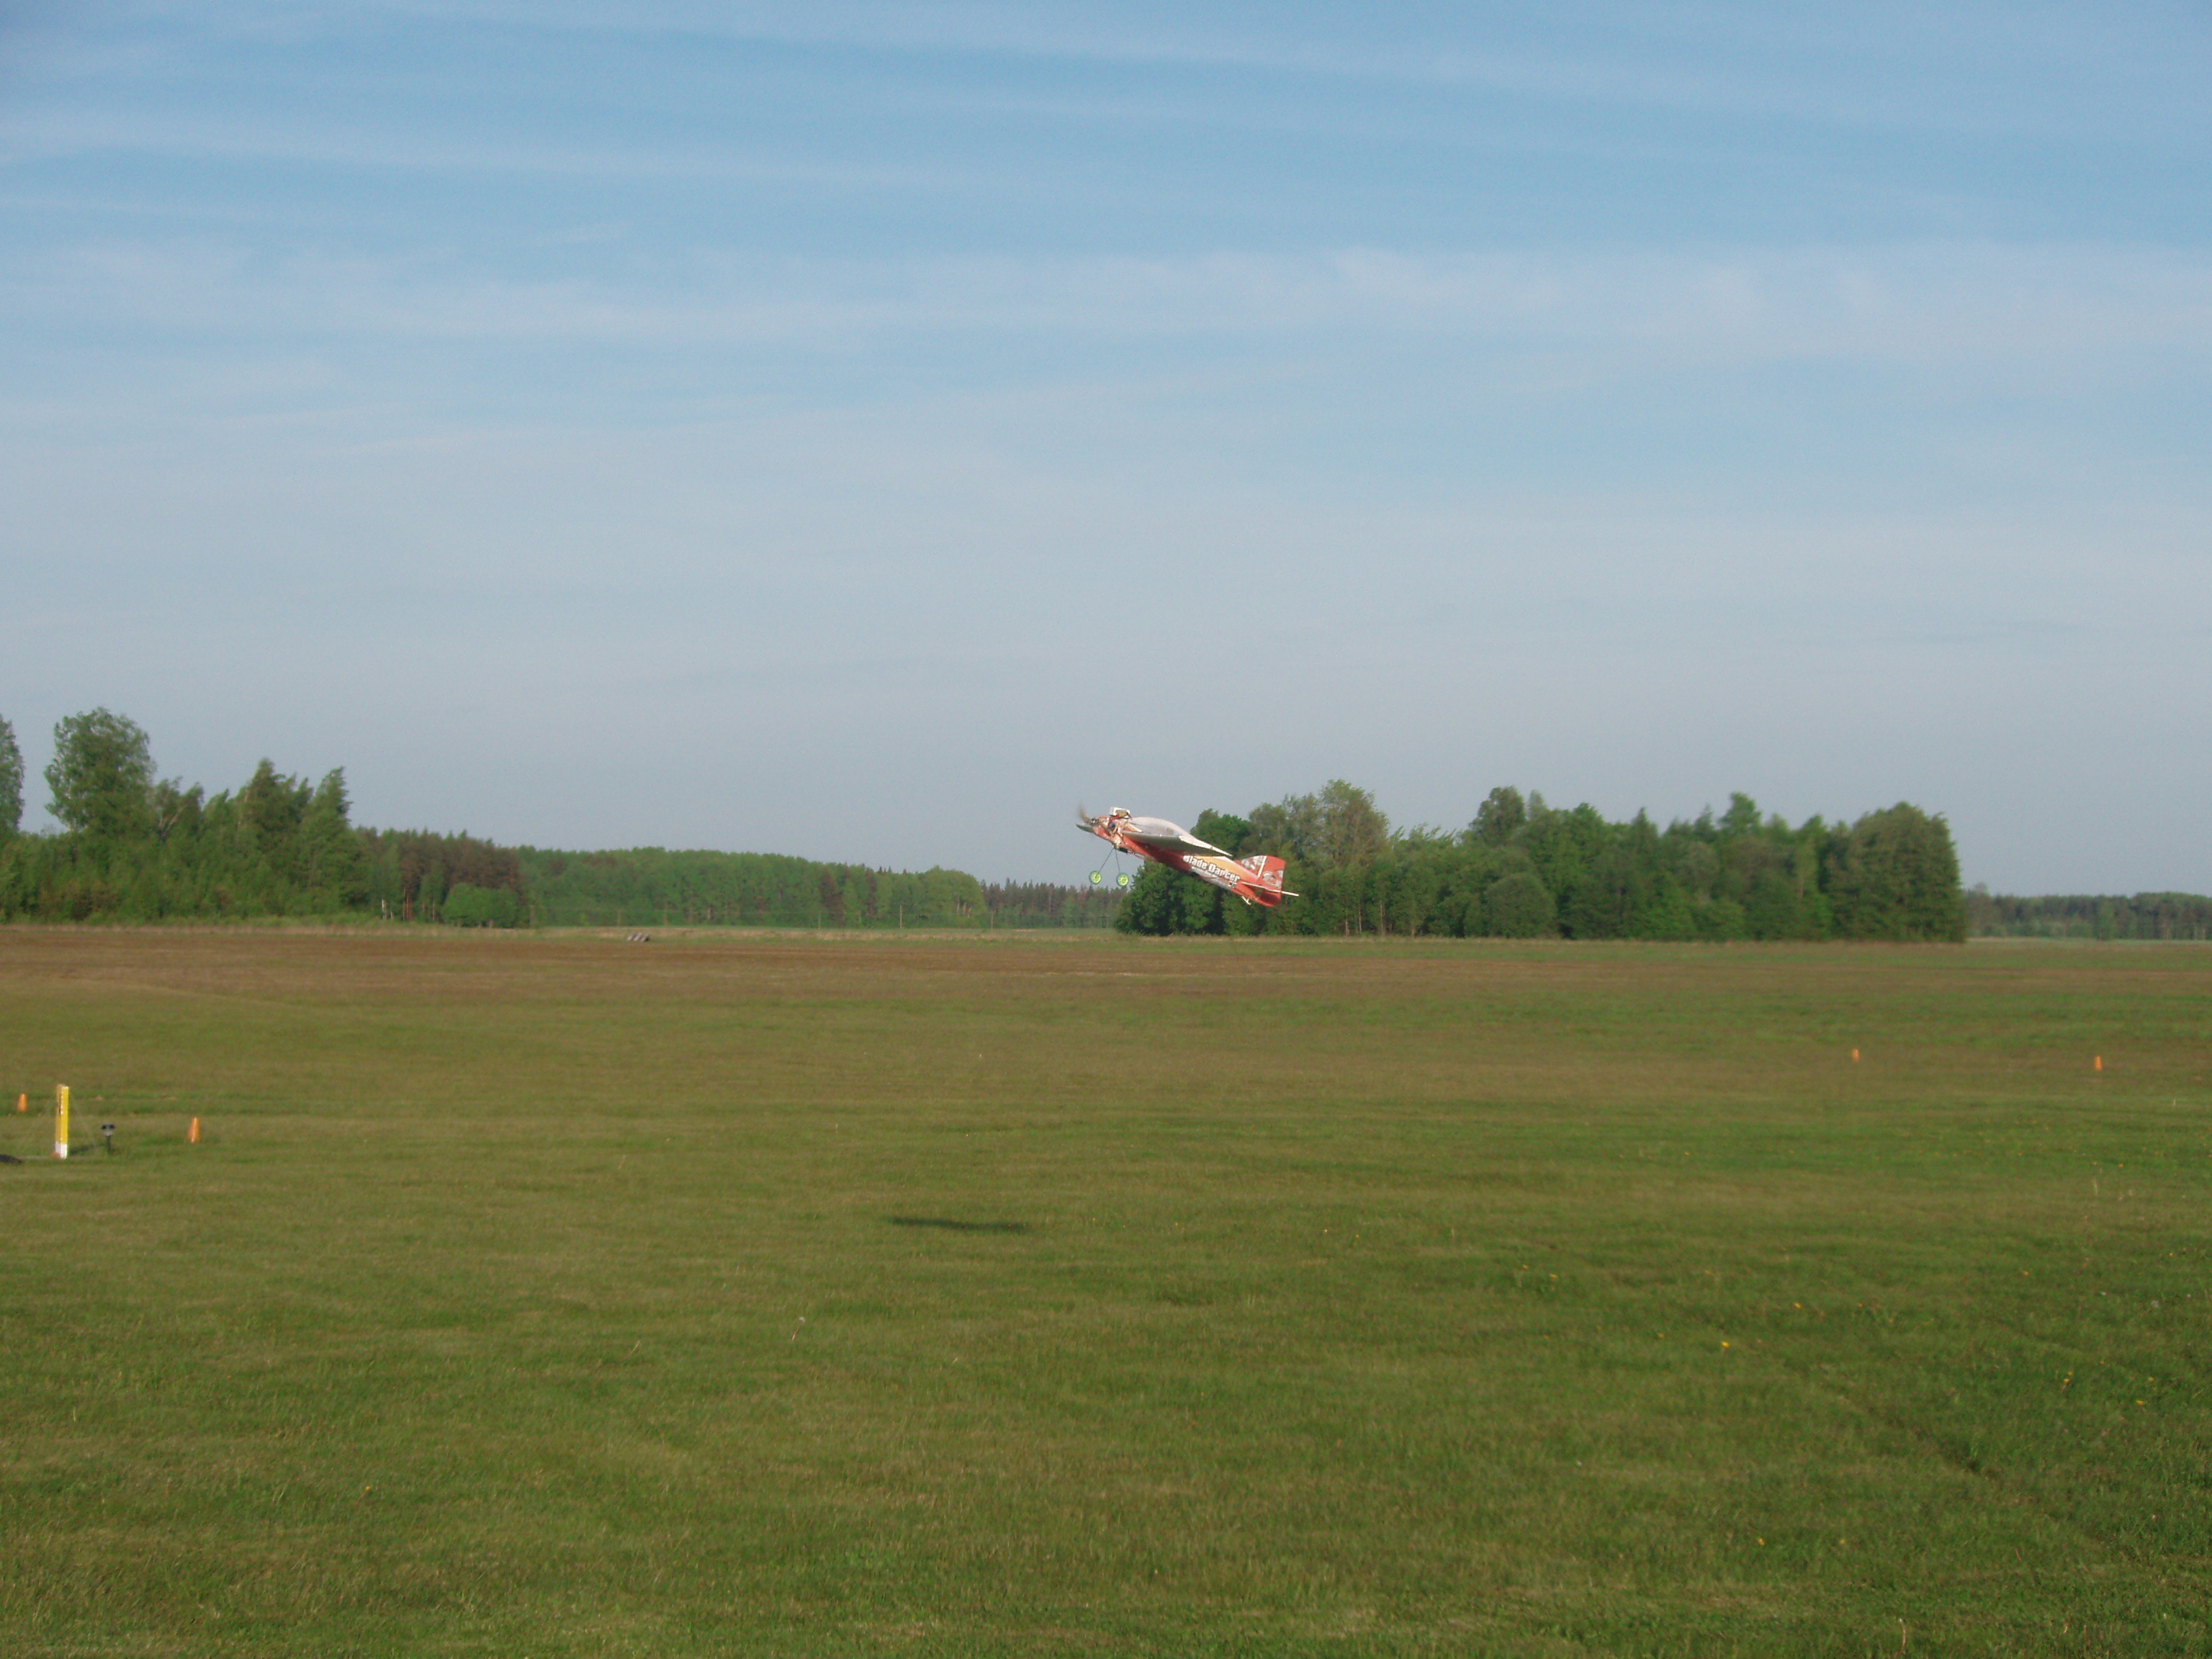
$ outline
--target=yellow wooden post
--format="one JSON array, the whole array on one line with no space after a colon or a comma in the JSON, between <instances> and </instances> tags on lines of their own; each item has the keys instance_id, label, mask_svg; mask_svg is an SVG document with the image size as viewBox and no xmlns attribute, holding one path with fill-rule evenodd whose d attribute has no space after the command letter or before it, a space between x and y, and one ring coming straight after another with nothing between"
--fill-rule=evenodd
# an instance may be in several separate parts
<instances>
[{"instance_id":1,"label":"yellow wooden post","mask_svg":"<svg viewBox=\"0 0 2212 1659\"><path fill-rule=\"evenodd\" d=\"M57 1158L66 1159L69 1154L70 1088L65 1085L56 1085L55 1135L54 1154Z\"/></svg>"}]
</instances>

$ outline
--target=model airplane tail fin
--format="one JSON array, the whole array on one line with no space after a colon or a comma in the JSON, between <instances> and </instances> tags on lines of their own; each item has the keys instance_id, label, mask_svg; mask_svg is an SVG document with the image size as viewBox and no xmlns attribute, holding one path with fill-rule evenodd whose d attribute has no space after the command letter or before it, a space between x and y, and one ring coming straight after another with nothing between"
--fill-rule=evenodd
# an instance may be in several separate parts
<instances>
[{"instance_id":1,"label":"model airplane tail fin","mask_svg":"<svg viewBox=\"0 0 2212 1659\"><path fill-rule=\"evenodd\" d=\"M1276 891L1282 891L1285 863L1280 857L1256 854L1237 861L1246 869L1253 873L1263 886Z\"/></svg>"},{"instance_id":2,"label":"model airplane tail fin","mask_svg":"<svg viewBox=\"0 0 2212 1659\"><path fill-rule=\"evenodd\" d=\"M1285 860L1273 855L1256 854L1237 860L1239 866L1249 874L1250 881L1238 890L1238 896L1249 902L1272 908L1280 905L1285 898L1300 896L1284 888Z\"/></svg>"}]
</instances>

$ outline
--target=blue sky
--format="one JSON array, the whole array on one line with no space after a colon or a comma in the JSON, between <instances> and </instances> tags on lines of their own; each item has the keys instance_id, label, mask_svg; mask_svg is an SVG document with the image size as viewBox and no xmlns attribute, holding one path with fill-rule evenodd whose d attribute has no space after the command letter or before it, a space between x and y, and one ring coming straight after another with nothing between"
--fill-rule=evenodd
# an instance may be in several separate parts
<instances>
[{"instance_id":1,"label":"blue sky","mask_svg":"<svg viewBox=\"0 0 2212 1659\"><path fill-rule=\"evenodd\" d=\"M163 773L234 787L264 754L293 773L345 766L360 819L565 846L714 846L1074 881L1090 861L1067 818L1077 800L1185 818L1352 778L1401 823L1463 823L1496 783L1667 820L1744 791L1795 820L1913 800L1950 817L1969 878L2014 891L2212 887L2212 27L2202 7L697 5L149 3L0 9L0 571L8 597L0 697L36 775L59 716L103 703L146 725Z\"/></svg>"}]
</instances>

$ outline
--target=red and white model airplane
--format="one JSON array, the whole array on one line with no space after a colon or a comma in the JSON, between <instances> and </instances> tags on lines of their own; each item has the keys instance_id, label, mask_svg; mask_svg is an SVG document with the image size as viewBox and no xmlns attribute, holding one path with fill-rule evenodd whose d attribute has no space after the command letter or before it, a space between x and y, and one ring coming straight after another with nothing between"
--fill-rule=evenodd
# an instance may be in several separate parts
<instances>
[{"instance_id":1,"label":"red and white model airplane","mask_svg":"<svg viewBox=\"0 0 2212 1659\"><path fill-rule=\"evenodd\" d=\"M1283 889L1285 861L1278 857L1258 854L1241 860L1196 838L1174 823L1160 818L1134 817L1125 809L1116 808L1106 814L1093 817L1078 813L1079 826L1111 844L1118 851L1133 854L1225 890L1248 903L1273 908L1297 894Z\"/></svg>"}]
</instances>

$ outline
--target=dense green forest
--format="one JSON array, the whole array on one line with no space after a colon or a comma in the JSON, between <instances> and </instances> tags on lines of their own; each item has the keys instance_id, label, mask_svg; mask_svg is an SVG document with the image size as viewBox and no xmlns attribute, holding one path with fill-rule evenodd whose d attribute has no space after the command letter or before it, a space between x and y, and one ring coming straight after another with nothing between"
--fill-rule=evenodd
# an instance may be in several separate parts
<instances>
[{"instance_id":1,"label":"dense green forest","mask_svg":"<svg viewBox=\"0 0 2212 1659\"><path fill-rule=\"evenodd\" d=\"M2212 939L2212 897L2179 893L2148 893L2132 896L2057 896L2027 897L1993 895L1978 885L1966 895L1970 933L1976 937L2031 937L2057 939L2196 940Z\"/></svg>"},{"instance_id":2,"label":"dense green forest","mask_svg":"<svg viewBox=\"0 0 2212 1659\"><path fill-rule=\"evenodd\" d=\"M613 852L568 853L521 848L521 866L536 921L541 925L757 925L804 927L979 927L990 922L983 890L973 876L936 867L918 874L812 861L790 855L642 848Z\"/></svg>"},{"instance_id":3,"label":"dense green forest","mask_svg":"<svg viewBox=\"0 0 2212 1659\"><path fill-rule=\"evenodd\" d=\"M21 834L22 763L12 728L0 720L0 916L62 919L329 915L365 908L369 862L362 836L353 828L342 773L333 771L317 782L280 775L265 760L240 789L209 797L202 788L155 779L146 734L128 719L100 709L64 720L55 729L55 758L44 775L52 793L49 809L64 828L52 836Z\"/></svg>"},{"instance_id":4,"label":"dense green forest","mask_svg":"<svg viewBox=\"0 0 2212 1659\"><path fill-rule=\"evenodd\" d=\"M465 834L356 828L341 770L314 781L281 775L265 760L241 789L214 794L155 777L148 736L134 721L101 708L61 721L46 778L58 835L21 834L23 765L12 727L0 720L0 917L59 921L344 917L496 927L725 925L834 927L1109 926L1113 901L1089 891L1033 884L985 888L970 874L937 868L915 874L769 854L646 848L586 854L504 847Z\"/></svg>"},{"instance_id":5,"label":"dense green forest","mask_svg":"<svg viewBox=\"0 0 2212 1659\"><path fill-rule=\"evenodd\" d=\"M1562 810L1508 787L1493 790L1464 830L1392 830L1368 793L1339 780L1320 792L1255 808L1243 817L1208 811L1193 826L1194 834L1238 856L1269 853L1288 860L1285 885L1304 896L1274 911L1250 908L1198 881L1148 865L1117 918L1117 927L1140 933L1268 932L1693 940L1778 939L1963 940L1967 920L1955 853L1946 822L1904 802L1845 825L1814 818L1794 828L1738 793L1725 814L1658 828L1644 813L1626 823L1610 823L1588 804Z\"/></svg>"},{"instance_id":6,"label":"dense green forest","mask_svg":"<svg viewBox=\"0 0 2212 1659\"><path fill-rule=\"evenodd\" d=\"M2187 895L2023 898L1961 891L1956 854L1945 820L1904 802L1846 823L1814 818L1793 827L1737 794L1725 813L1658 827L1644 815L1613 823L1587 805L1563 810L1511 788L1494 789L1464 830L1394 829L1368 793L1342 781L1237 815L1208 811L1191 828L1231 854L1282 855L1297 898L1275 911L1251 908L1195 879L1134 861L1092 884L984 884L960 871L897 872L775 854L645 848L585 853L502 846L465 834L355 827L342 771L313 781L281 774L266 760L240 788L215 794L156 777L145 732L103 708L60 721L46 778L58 834L21 833L24 768L12 728L0 719L0 919L64 921L306 917L501 927L1108 927L1143 933L1287 933L1733 940L1823 939L1955 941L1973 935L2204 939L2212 933L2212 899Z\"/></svg>"}]
</instances>

